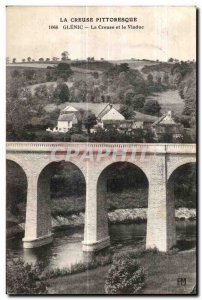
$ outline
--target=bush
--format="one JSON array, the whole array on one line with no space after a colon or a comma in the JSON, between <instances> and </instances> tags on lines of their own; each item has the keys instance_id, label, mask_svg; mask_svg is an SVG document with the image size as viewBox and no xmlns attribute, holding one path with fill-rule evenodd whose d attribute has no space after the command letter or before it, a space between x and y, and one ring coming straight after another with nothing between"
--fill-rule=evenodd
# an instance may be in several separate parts
<instances>
[{"instance_id":1,"label":"bush","mask_svg":"<svg viewBox=\"0 0 202 300\"><path fill-rule=\"evenodd\" d=\"M21 259L14 259L16 260L9 261L7 264L7 293L16 295L23 294L47 294L47 292L46 287L44 283L40 281L40 267L27 264Z\"/></svg>"},{"instance_id":2,"label":"bush","mask_svg":"<svg viewBox=\"0 0 202 300\"><path fill-rule=\"evenodd\" d=\"M88 136L86 136L82 134L72 134L71 138L71 142L88 142Z\"/></svg>"},{"instance_id":3,"label":"bush","mask_svg":"<svg viewBox=\"0 0 202 300\"><path fill-rule=\"evenodd\" d=\"M113 263L110 269L109 270L105 284L105 293L108 294L139 294L144 286L145 280L145 272L144 268L140 266L138 260L132 258L130 254L124 254L117 256L113 259Z\"/></svg>"},{"instance_id":4,"label":"bush","mask_svg":"<svg viewBox=\"0 0 202 300\"><path fill-rule=\"evenodd\" d=\"M154 100L148 100L145 104L143 108L143 112L146 114L157 116L159 116L159 115L161 108L160 103L159 105L158 101Z\"/></svg>"}]
</instances>

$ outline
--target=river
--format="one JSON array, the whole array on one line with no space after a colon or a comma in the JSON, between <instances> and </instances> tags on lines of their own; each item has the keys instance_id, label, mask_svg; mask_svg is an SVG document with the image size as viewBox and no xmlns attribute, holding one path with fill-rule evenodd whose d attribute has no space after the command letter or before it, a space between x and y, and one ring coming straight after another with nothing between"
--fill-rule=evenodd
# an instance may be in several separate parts
<instances>
[{"instance_id":1,"label":"river","mask_svg":"<svg viewBox=\"0 0 202 300\"><path fill-rule=\"evenodd\" d=\"M83 228L79 227L75 228L65 228L55 231L53 243L37 249L23 249L22 244L22 240L19 236L11 239L7 240L7 259L9 260L13 258L22 258L29 263L43 262L44 266L50 268L61 268L68 267L76 263L84 260L81 241L83 240ZM136 224L120 224L110 225L109 230L112 246L118 246L134 245L134 248L141 244L145 244L146 228L146 223ZM196 239L196 227L194 221L177 221L177 237L178 243L177 247L183 249L183 250L195 247Z\"/></svg>"}]
</instances>

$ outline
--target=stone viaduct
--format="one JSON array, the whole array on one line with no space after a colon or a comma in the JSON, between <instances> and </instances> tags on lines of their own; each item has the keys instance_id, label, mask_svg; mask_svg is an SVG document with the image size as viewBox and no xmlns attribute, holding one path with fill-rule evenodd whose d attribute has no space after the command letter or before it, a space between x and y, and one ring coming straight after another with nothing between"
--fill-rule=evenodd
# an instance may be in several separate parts
<instances>
[{"instance_id":1,"label":"stone viaduct","mask_svg":"<svg viewBox=\"0 0 202 300\"><path fill-rule=\"evenodd\" d=\"M146 248L157 248L161 251L166 251L172 247L176 243L174 198L172 192L173 183L175 171L180 167L186 164L192 163L196 163L196 144L135 144L101 143L67 143L25 142L8 142L6 145L6 158L16 163L24 170L27 180L27 197L26 214L25 235L23 242L25 248L30 248L39 247L52 241L50 202L50 178L54 171L54 163L66 160L77 166L84 176L86 183L86 199L84 232L83 251L94 251L102 249L110 245L110 240L108 230L108 223L105 197L106 185L106 179L104 175L104 170L113 163L121 163L128 162L141 169L147 178L148 182L148 202L147 223Z\"/></svg>"}]
</instances>

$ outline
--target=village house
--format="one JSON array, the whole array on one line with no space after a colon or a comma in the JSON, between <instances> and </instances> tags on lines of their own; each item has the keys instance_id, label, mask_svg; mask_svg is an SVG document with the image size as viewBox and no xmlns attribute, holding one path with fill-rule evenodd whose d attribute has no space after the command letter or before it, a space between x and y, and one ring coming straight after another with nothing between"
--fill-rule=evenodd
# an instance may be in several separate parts
<instances>
[{"instance_id":1,"label":"village house","mask_svg":"<svg viewBox=\"0 0 202 300\"><path fill-rule=\"evenodd\" d=\"M59 131L57 132L61 132L65 133L69 131L73 126L74 125L78 124L78 120L75 114L73 113L70 113L66 114L61 114L58 119L57 127L55 128Z\"/></svg>"},{"instance_id":2,"label":"village house","mask_svg":"<svg viewBox=\"0 0 202 300\"><path fill-rule=\"evenodd\" d=\"M171 111L169 111L166 113L156 121L152 124L152 129L157 140L159 141L164 140L164 142L166 138L166 142L175 142L180 141L183 137L183 131L184 129L182 124L181 123L177 123L174 119Z\"/></svg>"},{"instance_id":3,"label":"village house","mask_svg":"<svg viewBox=\"0 0 202 300\"><path fill-rule=\"evenodd\" d=\"M66 106L61 112L58 118L57 122L57 126L51 130L50 128L46 129L46 131L51 132L56 132L65 133L69 131L73 126L78 124L79 118L78 114L79 114L78 110L71 106Z\"/></svg>"},{"instance_id":4,"label":"village house","mask_svg":"<svg viewBox=\"0 0 202 300\"><path fill-rule=\"evenodd\" d=\"M115 126L115 128L117 123L118 125L120 121L124 121L125 119L125 117L119 112L118 111L113 105L108 103L97 115L97 121L99 126L103 128L104 128L110 124L112 125L110 126Z\"/></svg>"},{"instance_id":5,"label":"village house","mask_svg":"<svg viewBox=\"0 0 202 300\"><path fill-rule=\"evenodd\" d=\"M97 120L102 122L112 120L116 121L120 121L125 120L125 117L115 109L113 105L108 103L105 107L97 116Z\"/></svg>"},{"instance_id":6,"label":"village house","mask_svg":"<svg viewBox=\"0 0 202 300\"><path fill-rule=\"evenodd\" d=\"M67 106L62 110L60 114L65 114L72 113L77 114L78 112L78 111L75 107L71 106L67 105L69 106Z\"/></svg>"}]
</instances>

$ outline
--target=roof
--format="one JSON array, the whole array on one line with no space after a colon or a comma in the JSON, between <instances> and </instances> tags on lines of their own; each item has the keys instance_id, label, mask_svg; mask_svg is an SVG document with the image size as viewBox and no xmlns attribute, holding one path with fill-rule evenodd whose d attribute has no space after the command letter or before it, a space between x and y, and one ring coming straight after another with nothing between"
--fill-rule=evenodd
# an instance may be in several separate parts
<instances>
[{"instance_id":1,"label":"roof","mask_svg":"<svg viewBox=\"0 0 202 300\"><path fill-rule=\"evenodd\" d=\"M112 105L108 103L106 106L105 104L105 106L100 112L97 116L99 118L101 118L111 110L113 106Z\"/></svg>"},{"instance_id":2,"label":"roof","mask_svg":"<svg viewBox=\"0 0 202 300\"><path fill-rule=\"evenodd\" d=\"M172 117L171 111L169 111L166 113L152 124L152 126L163 125L177 125L177 124Z\"/></svg>"},{"instance_id":3,"label":"roof","mask_svg":"<svg viewBox=\"0 0 202 300\"><path fill-rule=\"evenodd\" d=\"M77 112L78 111L75 107L71 106L67 105L69 106L66 106L63 110L63 112Z\"/></svg>"},{"instance_id":4,"label":"roof","mask_svg":"<svg viewBox=\"0 0 202 300\"><path fill-rule=\"evenodd\" d=\"M58 120L59 121L72 121L75 116L75 114L73 113L70 113L66 114L60 114Z\"/></svg>"},{"instance_id":5,"label":"roof","mask_svg":"<svg viewBox=\"0 0 202 300\"><path fill-rule=\"evenodd\" d=\"M90 111L97 116L98 116L103 109L109 104L107 103L98 103L78 102L69 102L73 107L79 111L81 108L81 110ZM67 102L59 105L59 108L62 110L66 107L68 103ZM120 104L113 104L113 107L117 110L119 110L120 106Z\"/></svg>"}]
</instances>

